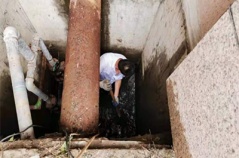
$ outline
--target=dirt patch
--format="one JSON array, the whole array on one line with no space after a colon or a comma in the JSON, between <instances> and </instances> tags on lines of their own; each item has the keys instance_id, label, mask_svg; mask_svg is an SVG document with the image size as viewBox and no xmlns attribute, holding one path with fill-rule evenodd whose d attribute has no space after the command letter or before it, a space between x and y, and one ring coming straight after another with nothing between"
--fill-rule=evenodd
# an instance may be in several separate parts
<instances>
[{"instance_id":1,"label":"dirt patch","mask_svg":"<svg viewBox=\"0 0 239 158\"><path fill-rule=\"evenodd\" d=\"M36 158L41 157L77 157L83 149L89 140L90 139L84 138L81 139L77 138L70 141L72 142L68 142L69 149L66 151L64 138L58 137L54 139L49 138L45 139L31 140L20 141L0 143L1 149L0 156L1 158L14 157L30 157L35 156ZM118 158L125 157L127 154L127 157L136 157L140 158L151 157L169 158L173 158L174 156L173 150L169 148L169 146L158 145L154 144L145 144L141 142L137 141L114 141L108 140L104 138L97 138L91 143L89 147L83 155L83 157L91 158L96 157L100 157L109 158L113 157Z\"/></svg>"}]
</instances>

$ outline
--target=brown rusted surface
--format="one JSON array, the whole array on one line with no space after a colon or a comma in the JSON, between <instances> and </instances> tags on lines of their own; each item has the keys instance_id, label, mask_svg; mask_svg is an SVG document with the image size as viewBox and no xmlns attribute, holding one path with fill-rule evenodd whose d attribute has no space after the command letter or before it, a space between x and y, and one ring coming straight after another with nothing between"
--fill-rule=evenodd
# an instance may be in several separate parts
<instances>
[{"instance_id":1,"label":"brown rusted surface","mask_svg":"<svg viewBox=\"0 0 239 158\"><path fill-rule=\"evenodd\" d=\"M101 0L71 0L70 3L69 27L67 43L66 54L66 63L64 79L64 85L62 101L61 117L60 121L63 128L65 128L69 132L80 132L83 134L91 134L96 132L98 127L99 107L99 68L100 46L100 24Z\"/></svg>"}]
</instances>

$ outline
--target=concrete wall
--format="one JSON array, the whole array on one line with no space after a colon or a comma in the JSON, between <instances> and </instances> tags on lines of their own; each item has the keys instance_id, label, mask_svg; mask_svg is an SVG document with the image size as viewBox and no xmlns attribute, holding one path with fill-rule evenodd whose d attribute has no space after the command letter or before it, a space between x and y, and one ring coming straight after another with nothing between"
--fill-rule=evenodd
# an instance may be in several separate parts
<instances>
[{"instance_id":1,"label":"concrete wall","mask_svg":"<svg viewBox=\"0 0 239 158\"><path fill-rule=\"evenodd\" d=\"M169 75L173 70L173 69L180 57L186 50L184 21L183 12L180 0L167 0L165 1L161 1L155 18L142 54L142 80L137 84L138 90L138 99L137 110L138 116L137 118L139 131L143 133L151 131L152 133L159 132L170 131L169 115L168 111L166 91L166 80Z\"/></svg>"},{"instance_id":2,"label":"concrete wall","mask_svg":"<svg viewBox=\"0 0 239 158\"><path fill-rule=\"evenodd\" d=\"M64 0L46 0L48 1L36 0L32 1L26 0L19 0L23 10L25 11L25 14L40 37L42 37L47 44L51 43L52 46L57 48L60 52L64 54L65 52L66 43L68 28L68 2Z\"/></svg>"},{"instance_id":3,"label":"concrete wall","mask_svg":"<svg viewBox=\"0 0 239 158\"><path fill-rule=\"evenodd\" d=\"M211 1L205 0L182 0L183 6L184 11L186 19L187 32L189 44L191 51L206 33L216 22L227 9L235 0L209 0Z\"/></svg>"},{"instance_id":4,"label":"concrete wall","mask_svg":"<svg viewBox=\"0 0 239 158\"><path fill-rule=\"evenodd\" d=\"M102 28L103 32L102 33L102 51L112 51L119 52L126 55L127 57L134 58L139 58L143 50L146 41L158 7L161 0L126 0L122 1L116 0L106 0L102 2L104 7L102 11L103 13L102 22L103 20Z\"/></svg>"},{"instance_id":5,"label":"concrete wall","mask_svg":"<svg viewBox=\"0 0 239 158\"><path fill-rule=\"evenodd\" d=\"M222 158L226 157L235 158L239 157L239 138L239 111L238 107L239 103L239 64L239 58L238 54L239 50L239 42L238 38L239 32L239 1L236 1L233 5L231 10L228 10L198 44L195 48L167 80L167 86L169 101L170 114L174 148L176 157L191 158L198 158L213 157Z\"/></svg>"},{"instance_id":6,"label":"concrete wall","mask_svg":"<svg viewBox=\"0 0 239 158\"><path fill-rule=\"evenodd\" d=\"M1 15L4 19L5 23L0 27L5 27L11 25L17 28L21 34L24 39L28 42L30 42L32 38L32 34L37 33L46 41L50 41L54 46L54 44L59 47L63 47L66 45L66 41L68 24L67 10L65 8L66 2L62 0L63 1L57 1L53 0L45 1L38 0L30 2L26 0L11 0L13 1L2 0L1 3L2 10Z\"/></svg>"}]
</instances>

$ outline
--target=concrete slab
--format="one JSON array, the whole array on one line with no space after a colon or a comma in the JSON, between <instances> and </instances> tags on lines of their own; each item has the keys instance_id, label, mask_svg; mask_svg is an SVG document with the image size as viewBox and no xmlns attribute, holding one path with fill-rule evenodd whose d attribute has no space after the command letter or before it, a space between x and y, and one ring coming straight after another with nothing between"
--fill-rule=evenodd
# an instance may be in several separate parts
<instances>
[{"instance_id":1,"label":"concrete slab","mask_svg":"<svg viewBox=\"0 0 239 158\"><path fill-rule=\"evenodd\" d=\"M167 80L167 89L169 100L169 107L174 149L176 157L181 158L207 158L223 158L227 157L234 158L239 158L239 83L239 58L238 54L239 50L238 40L235 31L234 25L230 11L227 11L199 43L195 48ZM238 8L236 12L239 12Z\"/></svg>"},{"instance_id":2,"label":"concrete slab","mask_svg":"<svg viewBox=\"0 0 239 158\"><path fill-rule=\"evenodd\" d=\"M235 26L237 33L238 36L239 34L239 0L236 0L231 7L231 11L233 18Z\"/></svg>"}]
</instances>

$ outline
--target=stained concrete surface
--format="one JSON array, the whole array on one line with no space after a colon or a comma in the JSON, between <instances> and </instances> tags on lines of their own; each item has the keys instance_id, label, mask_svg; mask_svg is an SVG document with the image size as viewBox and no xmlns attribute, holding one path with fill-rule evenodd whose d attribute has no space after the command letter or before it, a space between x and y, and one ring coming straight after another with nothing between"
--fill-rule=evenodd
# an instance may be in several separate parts
<instances>
[{"instance_id":1,"label":"stained concrete surface","mask_svg":"<svg viewBox=\"0 0 239 158\"><path fill-rule=\"evenodd\" d=\"M168 112L166 89L166 80L173 70L173 69L180 57L186 50L185 35L184 20L183 13L180 0L168 0L162 2L159 7L148 37L144 50L142 54L141 72L137 86L138 90L137 95L137 105L136 109L137 113L137 125L139 133L150 133L148 132L156 133L170 131L169 113Z\"/></svg>"},{"instance_id":2,"label":"stained concrete surface","mask_svg":"<svg viewBox=\"0 0 239 158\"><path fill-rule=\"evenodd\" d=\"M53 0L44 1L38 0L33 1L23 0L18 0L21 6L25 13L25 18L29 19L30 23L34 28L38 34L41 38L47 41L51 41L53 43L59 46L66 46L66 41L68 29L68 15L66 9L65 11L65 6L66 4L64 0L57 1Z\"/></svg>"},{"instance_id":3,"label":"stained concrete surface","mask_svg":"<svg viewBox=\"0 0 239 158\"><path fill-rule=\"evenodd\" d=\"M238 106L239 104L239 79L238 74L239 64L239 58L238 54L239 50L238 36L231 12L228 10L205 36L188 56L167 80L167 88L169 99L169 105L173 143L176 157L191 158L198 158L213 157L222 158L226 157L235 158L239 158L239 138L238 140L239 132L238 118L239 114ZM239 9L235 9L234 15L238 13Z\"/></svg>"},{"instance_id":4,"label":"stained concrete surface","mask_svg":"<svg viewBox=\"0 0 239 158\"><path fill-rule=\"evenodd\" d=\"M217 21L230 6L235 0L209 0L211 1L205 0L182 0L183 8L186 20L186 24L187 30L188 40L191 51L196 45Z\"/></svg>"},{"instance_id":5,"label":"stained concrete surface","mask_svg":"<svg viewBox=\"0 0 239 158\"><path fill-rule=\"evenodd\" d=\"M102 4L102 35L102 48L104 52L111 51L118 52L135 59L135 58L139 57L142 52L150 30L152 24L160 3L163 0L126 0L122 1L114 0L105 0Z\"/></svg>"}]
</instances>

